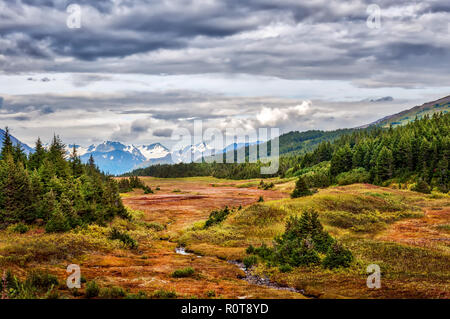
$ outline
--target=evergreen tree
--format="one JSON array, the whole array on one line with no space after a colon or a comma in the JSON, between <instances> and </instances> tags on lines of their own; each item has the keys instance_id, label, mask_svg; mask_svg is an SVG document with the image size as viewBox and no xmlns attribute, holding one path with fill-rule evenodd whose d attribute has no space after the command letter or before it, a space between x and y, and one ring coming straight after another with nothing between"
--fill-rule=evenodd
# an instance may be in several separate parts
<instances>
[{"instance_id":1,"label":"evergreen tree","mask_svg":"<svg viewBox=\"0 0 450 319\"><path fill-rule=\"evenodd\" d=\"M349 145L344 145L346 146L341 147L334 153L331 162L330 172L334 178L336 176L340 173L345 172L351 169L352 167L352 163L353 155L352 150L351 150Z\"/></svg>"},{"instance_id":2,"label":"evergreen tree","mask_svg":"<svg viewBox=\"0 0 450 319\"><path fill-rule=\"evenodd\" d=\"M300 176L296 183L295 188L291 195L291 198L296 198L311 195L312 193L310 189L308 187L306 183L304 178L301 176Z\"/></svg>"},{"instance_id":3,"label":"evergreen tree","mask_svg":"<svg viewBox=\"0 0 450 319\"><path fill-rule=\"evenodd\" d=\"M13 154L13 144L11 140L11 138L8 127L6 127L4 131L3 143L0 155L2 159L3 158L6 158L6 154Z\"/></svg>"},{"instance_id":4,"label":"evergreen tree","mask_svg":"<svg viewBox=\"0 0 450 319\"><path fill-rule=\"evenodd\" d=\"M70 160L69 160L71 165L72 175L76 178L80 177L82 175L83 171L83 166L80 158L77 153L76 147L77 146L73 145L72 152L70 156Z\"/></svg>"},{"instance_id":5,"label":"evergreen tree","mask_svg":"<svg viewBox=\"0 0 450 319\"><path fill-rule=\"evenodd\" d=\"M377 158L376 165L376 174L378 175L375 177L382 181L391 178L393 174L393 157L392 153L388 148L384 147L383 147L379 153Z\"/></svg>"},{"instance_id":6,"label":"evergreen tree","mask_svg":"<svg viewBox=\"0 0 450 319\"><path fill-rule=\"evenodd\" d=\"M13 158L16 163L19 162L23 163L25 166L27 163L27 157L22 147L19 143L15 145L12 150Z\"/></svg>"},{"instance_id":7,"label":"evergreen tree","mask_svg":"<svg viewBox=\"0 0 450 319\"><path fill-rule=\"evenodd\" d=\"M44 148L40 138L36 141L35 151L30 155L29 160L28 167L32 170L39 169L43 163L43 162L46 157L46 152L45 148Z\"/></svg>"}]
</instances>

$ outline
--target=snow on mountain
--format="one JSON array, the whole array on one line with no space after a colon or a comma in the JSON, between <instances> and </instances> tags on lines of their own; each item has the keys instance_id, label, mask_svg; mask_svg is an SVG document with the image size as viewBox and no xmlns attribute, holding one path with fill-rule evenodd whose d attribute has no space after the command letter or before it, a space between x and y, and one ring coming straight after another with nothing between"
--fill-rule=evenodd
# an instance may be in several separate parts
<instances>
[{"instance_id":1,"label":"snow on mountain","mask_svg":"<svg viewBox=\"0 0 450 319\"><path fill-rule=\"evenodd\" d=\"M75 148L78 156L82 156L87 153L89 152L89 148L86 148L79 145L73 144L68 144L70 145L66 145L66 152L67 154L71 154L73 149L74 146ZM48 147L48 145L45 146Z\"/></svg>"},{"instance_id":2,"label":"snow on mountain","mask_svg":"<svg viewBox=\"0 0 450 319\"><path fill-rule=\"evenodd\" d=\"M203 156L204 157L210 156L215 154L215 150L213 146L207 142L203 142L193 145L189 145L181 149L174 151L172 155L173 162L178 163L182 162L187 163L200 160Z\"/></svg>"},{"instance_id":3,"label":"snow on mountain","mask_svg":"<svg viewBox=\"0 0 450 319\"><path fill-rule=\"evenodd\" d=\"M163 158L170 154L170 150L161 144L159 143L153 143L155 144L138 146L135 148L140 151L141 154L145 157L147 161L152 159L156 159Z\"/></svg>"},{"instance_id":4,"label":"snow on mountain","mask_svg":"<svg viewBox=\"0 0 450 319\"><path fill-rule=\"evenodd\" d=\"M75 144L66 145L67 156L71 153L74 145L78 155L85 164L92 155L97 166L104 172L115 175L120 175L138 168L161 164L188 163L201 160L204 157L208 157L216 154L220 154L249 144L232 144L222 149L216 150L211 142L203 142L186 146L178 150L172 152L166 147L160 143L155 143L147 145L126 145L120 142L106 141L96 145L94 144L86 147Z\"/></svg>"}]
</instances>

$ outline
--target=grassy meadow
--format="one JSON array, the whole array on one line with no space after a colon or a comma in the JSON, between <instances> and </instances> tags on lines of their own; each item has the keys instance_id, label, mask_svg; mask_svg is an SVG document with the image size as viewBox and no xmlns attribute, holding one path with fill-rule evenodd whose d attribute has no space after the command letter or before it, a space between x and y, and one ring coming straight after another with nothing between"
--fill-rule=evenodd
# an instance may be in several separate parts
<instances>
[{"instance_id":1,"label":"grassy meadow","mask_svg":"<svg viewBox=\"0 0 450 319\"><path fill-rule=\"evenodd\" d=\"M209 177L169 179L143 177L142 181L154 191L150 195L139 189L120 195L131 217L127 219L118 217L102 225L87 225L62 233L48 233L39 225L28 226L14 225L0 231L0 270L16 278L16 298L299 298L449 298L449 287L450 235L449 230L450 200L448 194L434 192L430 194L364 184L330 187L312 195L295 199L289 198L296 180L275 178L265 181L274 185L267 189L261 189L260 180L226 180ZM274 238L284 232L286 221L290 216L300 216L306 209L315 209L325 230L352 252L354 259L349 268L325 269L319 266L301 266L286 270L260 260L247 271L253 275L268 279L280 286L296 288L300 293L258 285L243 280L247 274L230 262L242 261L247 257L246 249L250 246L273 245ZM68 289L65 282L67 277L66 266L73 263L81 266L82 289ZM366 285L366 266L377 263L381 268L381 289L368 289ZM205 227L212 211L222 212L226 206L228 211L216 218L209 226ZM186 254L175 253L176 247L184 247Z\"/></svg>"}]
</instances>

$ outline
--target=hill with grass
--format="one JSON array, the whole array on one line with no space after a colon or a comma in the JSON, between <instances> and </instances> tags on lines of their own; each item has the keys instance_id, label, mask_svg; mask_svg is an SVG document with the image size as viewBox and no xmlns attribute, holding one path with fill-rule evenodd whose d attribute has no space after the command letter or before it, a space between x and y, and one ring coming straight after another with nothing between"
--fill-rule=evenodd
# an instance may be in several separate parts
<instances>
[{"instance_id":1,"label":"hill with grass","mask_svg":"<svg viewBox=\"0 0 450 319\"><path fill-rule=\"evenodd\" d=\"M448 113L450 110L450 96L447 96L438 100L426 103L422 105L414 107L392 115L383 118L364 127L372 126L373 125L387 128L391 125L393 126L404 125L410 122L415 120L416 118L420 119L426 115L431 115L437 113Z\"/></svg>"}]
</instances>

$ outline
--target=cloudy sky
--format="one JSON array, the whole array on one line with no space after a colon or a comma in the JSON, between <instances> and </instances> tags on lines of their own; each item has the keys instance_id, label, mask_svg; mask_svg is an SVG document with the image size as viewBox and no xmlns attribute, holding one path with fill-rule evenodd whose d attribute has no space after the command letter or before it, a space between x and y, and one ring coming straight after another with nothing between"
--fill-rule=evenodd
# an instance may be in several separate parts
<instances>
[{"instance_id":1,"label":"cloudy sky","mask_svg":"<svg viewBox=\"0 0 450 319\"><path fill-rule=\"evenodd\" d=\"M56 132L68 143L87 145L105 140L115 140L127 143L144 144L159 141L169 145L172 130L182 127L190 128L194 119L204 120L204 127L237 128L279 127L281 131L317 129L333 129L363 125L379 118L450 94L450 4L448 0L411 1L365 0L337 1L319 0L74 0L0 0L0 125L10 127L14 135L32 145L37 136L47 140ZM68 4L79 4L81 28L73 28L77 15L67 11Z\"/></svg>"}]
</instances>

